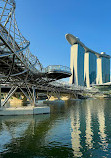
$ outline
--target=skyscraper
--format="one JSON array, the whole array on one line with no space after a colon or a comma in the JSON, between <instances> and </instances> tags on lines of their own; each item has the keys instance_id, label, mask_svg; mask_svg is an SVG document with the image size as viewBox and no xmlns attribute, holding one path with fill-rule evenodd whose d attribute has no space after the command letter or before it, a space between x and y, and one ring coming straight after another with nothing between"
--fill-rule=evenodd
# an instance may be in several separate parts
<instances>
[{"instance_id":1,"label":"skyscraper","mask_svg":"<svg viewBox=\"0 0 111 158\"><path fill-rule=\"evenodd\" d=\"M70 66L72 74L72 75L70 78L70 83L73 84L77 85L90 87L91 84L100 84L111 81L110 80L110 56L102 52L101 54L100 54L92 50L87 47L76 37L70 34L66 34L66 38L71 45L71 51L70 62Z\"/></svg>"}]
</instances>

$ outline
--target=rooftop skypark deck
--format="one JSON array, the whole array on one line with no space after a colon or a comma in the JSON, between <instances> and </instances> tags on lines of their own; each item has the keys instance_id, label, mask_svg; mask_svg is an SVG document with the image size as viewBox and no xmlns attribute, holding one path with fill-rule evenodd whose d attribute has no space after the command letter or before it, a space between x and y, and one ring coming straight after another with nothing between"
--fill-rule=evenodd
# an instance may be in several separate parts
<instances>
[{"instance_id":1,"label":"rooftop skypark deck","mask_svg":"<svg viewBox=\"0 0 111 158\"><path fill-rule=\"evenodd\" d=\"M72 45L76 44L80 44L85 50L85 52L90 52L100 57L102 57L111 58L110 56L102 52L101 54L97 52L90 49L83 44L79 39L80 38L78 38L71 34L66 34L65 36L68 42Z\"/></svg>"}]
</instances>

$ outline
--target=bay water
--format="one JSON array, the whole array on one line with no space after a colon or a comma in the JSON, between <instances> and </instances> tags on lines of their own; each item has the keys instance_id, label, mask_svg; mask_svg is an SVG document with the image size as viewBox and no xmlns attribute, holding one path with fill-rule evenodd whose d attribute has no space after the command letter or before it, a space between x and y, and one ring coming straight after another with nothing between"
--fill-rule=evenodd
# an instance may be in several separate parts
<instances>
[{"instance_id":1,"label":"bay water","mask_svg":"<svg viewBox=\"0 0 111 158\"><path fill-rule=\"evenodd\" d=\"M58 101L48 102L48 106L52 109L50 114L38 115L32 116L34 115L20 116L0 116L0 158L74 158L78 157L83 158L91 158L89 157L98 158L111 158L111 99L88 99L84 100L78 100L62 101Z\"/></svg>"}]
</instances>

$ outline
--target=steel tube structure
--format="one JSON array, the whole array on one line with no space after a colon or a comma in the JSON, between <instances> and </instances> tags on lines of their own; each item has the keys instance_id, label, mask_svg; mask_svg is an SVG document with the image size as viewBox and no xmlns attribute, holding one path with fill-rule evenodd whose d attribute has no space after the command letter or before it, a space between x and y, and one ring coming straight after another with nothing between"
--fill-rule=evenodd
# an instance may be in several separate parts
<instances>
[{"instance_id":1,"label":"steel tube structure","mask_svg":"<svg viewBox=\"0 0 111 158\"><path fill-rule=\"evenodd\" d=\"M35 94L35 89L40 89L48 91L51 91L59 94L61 90L66 91L64 84L63 87L58 87L55 82L58 79L71 76L71 72L70 69L65 66L57 65L53 65L46 67L48 68L43 68L43 67L38 58L31 53L29 48L30 42L27 40L25 38L21 33L19 30L16 20L15 15L16 4L14 0L0 0L1 4L0 9L0 84L9 85L12 87L9 92L2 106L5 106L6 103L10 97L14 94L18 87L22 92L29 100L32 105L34 105L36 101ZM72 93L72 90L66 89ZM25 92L23 89L24 87L26 90ZM54 82L55 83L51 83L49 82Z\"/></svg>"}]
</instances>

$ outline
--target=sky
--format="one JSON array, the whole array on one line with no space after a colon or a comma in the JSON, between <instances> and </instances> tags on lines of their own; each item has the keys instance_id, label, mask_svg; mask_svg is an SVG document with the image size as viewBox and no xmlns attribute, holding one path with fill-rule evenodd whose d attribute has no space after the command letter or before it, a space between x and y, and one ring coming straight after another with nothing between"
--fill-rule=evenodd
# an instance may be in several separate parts
<instances>
[{"instance_id":1,"label":"sky","mask_svg":"<svg viewBox=\"0 0 111 158\"><path fill-rule=\"evenodd\" d=\"M111 0L103 1L105 0L16 0L16 18L18 26L21 32L26 39L30 41L30 49L32 54L36 55L44 67L46 67L49 65L62 65L70 67L70 46L71 46L65 38L65 34L70 33L77 37L89 48L99 53L103 51L110 55L111 55L111 8Z\"/></svg>"}]
</instances>

